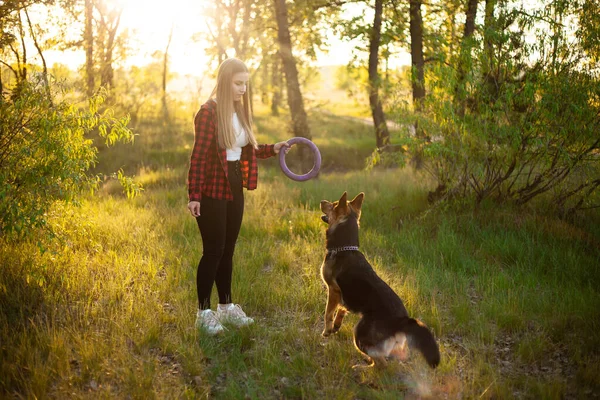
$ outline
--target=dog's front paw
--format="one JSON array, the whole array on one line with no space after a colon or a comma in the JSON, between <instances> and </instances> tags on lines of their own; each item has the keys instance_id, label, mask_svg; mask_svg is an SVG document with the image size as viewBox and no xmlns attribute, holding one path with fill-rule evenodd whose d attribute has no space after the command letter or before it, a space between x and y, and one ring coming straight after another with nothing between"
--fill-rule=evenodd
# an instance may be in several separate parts
<instances>
[{"instance_id":1,"label":"dog's front paw","mask_svg":"<svg viewBox=\"0 0 600 400\"><path fill-rule=\"evenodd\" d=\"M333 329L324 329L322 333L323 338L324 337L328 337L329 336L333 333L335 333Z\"/></svg>"}]
</instances>

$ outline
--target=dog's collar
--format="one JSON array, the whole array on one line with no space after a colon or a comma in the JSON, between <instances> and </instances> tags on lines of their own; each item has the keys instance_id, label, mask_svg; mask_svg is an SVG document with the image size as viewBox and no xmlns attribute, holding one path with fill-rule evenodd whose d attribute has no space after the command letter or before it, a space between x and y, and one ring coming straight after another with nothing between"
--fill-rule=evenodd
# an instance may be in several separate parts
<instances>
[{"instance_id":1,"label":"dog's collar","mask_svg":"<svg viewBox=\"0 0 600 400\"><path fill-rule=\"evenodd\" d=\"M356 246L341 246L343 247L338 247L331 249L327 249L327 255L333 256L337 254L338 252L349 251L358 251L360 247Z\"/></svg>"}]
</instances>

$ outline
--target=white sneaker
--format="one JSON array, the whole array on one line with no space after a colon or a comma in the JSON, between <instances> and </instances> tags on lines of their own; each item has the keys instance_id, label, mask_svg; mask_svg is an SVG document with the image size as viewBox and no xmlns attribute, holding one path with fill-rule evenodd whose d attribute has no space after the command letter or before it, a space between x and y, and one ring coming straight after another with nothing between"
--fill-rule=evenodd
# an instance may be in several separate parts
<instances>
[{"instance_id":1,"label":"white sneaker","mask_svg":"<svg viewBox=\"0 0 600 400\"><path fill-rule=\"evenodd\" d=\"M196 328L201 329L210 335L215 335L223 332L224 328L217 317L215 313L210 309L206 309L204 310L198 310L197 315L196 324L195 322Z\"/></svg>"},{"instance_id":2,"label":"white sneaker","mask_svg":"<svg viewBox=\"0 0 600 400\"><path fill-rule=\"evenodd\" d=\"M223 323L230 323L239 327L249 325L255 322L253 319L247 316L240 306L236 304L231 303L224 305L219 304L217 308L216 317Z\"/></svg>"}]
</instances>

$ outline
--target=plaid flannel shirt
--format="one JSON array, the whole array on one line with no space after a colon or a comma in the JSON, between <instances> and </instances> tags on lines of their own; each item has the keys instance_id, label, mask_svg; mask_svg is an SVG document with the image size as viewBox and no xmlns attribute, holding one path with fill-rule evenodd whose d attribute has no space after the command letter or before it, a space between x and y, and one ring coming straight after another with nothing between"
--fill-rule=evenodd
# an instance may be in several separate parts
<instances>
[{"instance_id":1,"label":"plaid flannel shirt","mask_svg":"<svg viewBox=\"0 0 600 400\"><path fill-rule=\"evenodd\" d=\"M216 104L212 99L202 105L195 117L195 141L191 156L188 178L188 189L189 201L201 201L202 195L221 200L233 200L233 195L229 184L226 151L218 147L217 132ZM250 144L243 147L240 160L243 184L249 191L256 188L258 175L257 158L267 158L275 156L274 145L259 145L257 150Z\"/></svg>"}]
</instances>

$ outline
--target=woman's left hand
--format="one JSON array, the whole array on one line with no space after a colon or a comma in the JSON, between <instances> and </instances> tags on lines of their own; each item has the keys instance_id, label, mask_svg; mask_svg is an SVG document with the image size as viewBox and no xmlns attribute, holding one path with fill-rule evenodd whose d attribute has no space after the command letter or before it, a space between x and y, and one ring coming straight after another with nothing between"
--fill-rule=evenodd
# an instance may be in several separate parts
<instances>
[{"instance_id":1,"label":"woman's left hand","mask_svg":"<svg viewBox=\"0 0 600 400\"><path fill-rule=\"evenodd\" d=\"M285 147L286 151L289 150L290 146L286 141L285 141L281 142L279 142L274 145L274 151L277 155L283 147L284 149Z\"/></svg>"}]
</instances>

